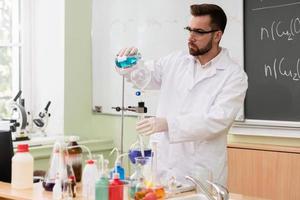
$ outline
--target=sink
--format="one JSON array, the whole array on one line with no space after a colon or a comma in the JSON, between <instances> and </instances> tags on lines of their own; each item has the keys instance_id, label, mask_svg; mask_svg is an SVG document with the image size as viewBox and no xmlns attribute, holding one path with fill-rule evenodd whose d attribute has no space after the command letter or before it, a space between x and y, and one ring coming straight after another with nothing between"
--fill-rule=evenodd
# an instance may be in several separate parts
<instances>
[{"instance_id":1,"label":"sink","mask_svg":"<svg viewBox=\"0 0 300 200\"><path fill-rule=\"evenodd\" d=\"M192 195L177 197L168 199L171 200L209 200L202 194L190 194Z\"/></svg>"}]
</instances>

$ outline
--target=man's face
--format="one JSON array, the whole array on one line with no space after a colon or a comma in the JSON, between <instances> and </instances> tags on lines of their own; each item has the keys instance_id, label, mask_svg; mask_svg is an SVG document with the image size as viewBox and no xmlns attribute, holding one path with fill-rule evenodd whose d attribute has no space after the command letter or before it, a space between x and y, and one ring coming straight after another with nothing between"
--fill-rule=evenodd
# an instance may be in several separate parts
<instances>
[{"instance_id":1,"label":"man's face","mask_svg":"<svg viewBox=\"0 0 300 200\"><path fill-rule=\"evenodd\" d=\"M209 31L213 31L212 27L211 26L211 19L209 15L204 15L206 16L192 16L189 25L190 30L190 34L188 40L188 45L190 54L194 56L198 56L203 55L210 51L215 44L214 43L214 36L215 32L206 33L205 32ZM204 33L199 33L192 30L196 30L204 32Z\"/></svg>"}]
</instances>

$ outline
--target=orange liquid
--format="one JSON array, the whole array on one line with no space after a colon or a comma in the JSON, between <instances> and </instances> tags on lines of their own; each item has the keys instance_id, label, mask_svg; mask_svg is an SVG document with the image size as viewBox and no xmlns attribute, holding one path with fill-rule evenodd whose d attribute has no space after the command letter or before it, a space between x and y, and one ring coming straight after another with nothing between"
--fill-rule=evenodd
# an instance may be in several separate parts
<instances>
[{"instance_id":1,"label":"orange liquid","mask_svg":"<svg viewBox=\"0 0 300 200\"><path fill-rule=\"evenodd\" d=\"M155 200L165 200L165 191L163 187L155 187L157 188L152 188L144 189L135 193L135 195L134 199L137 200L141 200L149 193L154 193L157 199Z\"/></svg>"},{"instance_id":2,"label":"orange liquid","mask_svg":"<svg viewBox=\"0 0 300 200\"><path fill-rule=\"evenodd\" d=\"M164 200L165 198L165 191L163 187L156 187L158 188L154 188L154 192L156 196L158 199L159 200Z\"/></svg>"}]
</instances>

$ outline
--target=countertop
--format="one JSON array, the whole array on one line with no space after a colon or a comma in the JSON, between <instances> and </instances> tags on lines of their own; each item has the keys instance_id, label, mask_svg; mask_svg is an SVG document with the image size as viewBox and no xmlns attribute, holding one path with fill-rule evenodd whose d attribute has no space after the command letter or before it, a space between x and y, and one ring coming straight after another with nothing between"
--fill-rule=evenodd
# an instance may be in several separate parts
<instances>
[{"instance_id":1,"label":"countertop","mask_svg":"<svg viewBox=\"0 0 300 200\"><path fill-rule=\"evenodd\" d=\"M12 189L10 184L8 183L0 182L0 200L3 199L8 199L27 200L52 200L52 193L50 192L44 191L44 190L41 183L35 183L33 189L28 189L20 190ZM263 200L263 199L252 197L248 197L243 195L235 194L230 194L230 200ZM83 200L83 198L79 195L77 195L76 200Z\"/></svg>"}]
</instances>

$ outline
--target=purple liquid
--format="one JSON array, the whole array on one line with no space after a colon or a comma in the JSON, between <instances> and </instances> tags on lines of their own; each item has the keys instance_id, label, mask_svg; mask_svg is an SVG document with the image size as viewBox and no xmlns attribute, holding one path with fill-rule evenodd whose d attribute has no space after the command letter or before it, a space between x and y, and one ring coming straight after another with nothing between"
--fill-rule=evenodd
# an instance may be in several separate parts
<instances>
[{"instance_id":1,"label":"purple liquid","mask_svg":"<svg viewBox=\"0 0 300 200\"><path fill-rule=\"evenodd\" d=\"M135 158L137 157L141 157L142 155L140 150L138 149L133 149L129 150L129 158L132 163L135 164L136 162ZM151 149L145 149L144 152L144 156L146 157L150 157L152 156L152 152Z\"/></svg>"},{"instance_id":2,"label":"purple liquid","mask_svg":"<svg viewBox=\"0 0 300 200\"><path fill-rule=\"evenodd\" d=\"M55 184L55 182L44 182L44 180L42 184L44 188L46 191L52 191Z\"/></svg>"}]
</instances>

